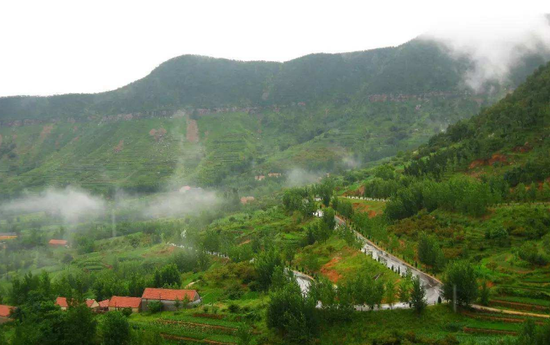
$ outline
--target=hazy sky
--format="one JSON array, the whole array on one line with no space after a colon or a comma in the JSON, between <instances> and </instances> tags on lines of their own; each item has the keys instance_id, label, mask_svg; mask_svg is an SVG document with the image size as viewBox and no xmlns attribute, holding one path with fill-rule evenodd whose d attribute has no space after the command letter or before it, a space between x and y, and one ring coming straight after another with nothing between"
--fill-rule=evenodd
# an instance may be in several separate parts
<instances>
[{"instance_id":1,"label":"hazy sky","mask_svg":"<svg viewBox=\"0 0 550 345\"><path fill-rule=\"evenodd\" d=\"M475 21L483 23L488 13L491 17L521 16L538 13L550 13L550 1L477 1L344 1L260 1L206 1L101 1L36 1L14 0L0 2L0 96L15 95L47 95L74 92L99 92L114 89L145 76L163 61L182 54L195 54L243 60L267 60L284 61L315 52L344 52L398 45L434 28L459 27L465 18L471 19L473 12L477 13Z\"/></svg>"}]
</instances>

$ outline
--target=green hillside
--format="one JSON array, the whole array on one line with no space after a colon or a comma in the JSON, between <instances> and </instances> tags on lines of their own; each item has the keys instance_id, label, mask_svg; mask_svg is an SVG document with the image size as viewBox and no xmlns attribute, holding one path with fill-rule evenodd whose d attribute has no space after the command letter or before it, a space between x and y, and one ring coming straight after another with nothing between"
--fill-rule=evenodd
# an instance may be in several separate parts
<instances>
[{"instance_id":1,"label":"green hillside","mask_svg":"<svg viewBox=\"0 0 550 345\"><path fill-rule=\"evenodd\" d=\"M398 47L343 54L314 54L283 63L267 62L243 62L186 55L166 61L144 78L114 91L96 94L79 94L45 97L0 97L0 185L3 197L13 196L26 188L35 189L50 185L62 186L72 184L102 192L111 192L117 189L147 192L189 184L204 186L232 185L238 188L249 188L254 175L287 171L298 168L321 172L349 169L417 147L434 134L497 100L546 59L544 55L532 55L513 71L509 85L491 85L493 91L476 95L461 87L461 78L472 62L465 60L455 60L440 46L432 42L417 39Z\"/></svg>"}]
</instances>

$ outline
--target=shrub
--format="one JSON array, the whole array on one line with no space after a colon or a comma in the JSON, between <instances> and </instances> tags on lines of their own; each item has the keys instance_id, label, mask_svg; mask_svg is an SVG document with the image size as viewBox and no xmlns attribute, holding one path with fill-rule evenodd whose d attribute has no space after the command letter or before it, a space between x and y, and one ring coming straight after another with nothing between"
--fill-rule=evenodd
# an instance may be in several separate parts
<instances>
[{"instance_id":1,"label":"shrub","mask_svg":"<svg viewBox=\"0 0 550 345\"><path fill-rule=\"evenodd\" d=\"M121 310L122 314L126 317L129 317L132 313L132 309L130 308L124 308L123 310L122 308L122 312Z\"/></svg>"},{"instance_id":2,"label":"shrub","mask_svg":"<svg viewBox=\"0 0 550 345\"><path fill-rule=\"evenodd\" d=\"M148 308L149 312L153 314L161 312L163 309L163 304L159 301L151 301L149 302L148 303Z\"/></svg>"}]
</instances>

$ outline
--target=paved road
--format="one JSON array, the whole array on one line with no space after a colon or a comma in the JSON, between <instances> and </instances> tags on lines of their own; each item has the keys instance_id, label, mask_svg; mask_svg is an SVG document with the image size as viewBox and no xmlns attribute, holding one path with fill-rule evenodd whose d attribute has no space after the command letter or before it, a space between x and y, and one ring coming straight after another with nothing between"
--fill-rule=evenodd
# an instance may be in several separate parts
<instances>
[{"instance_id":1,"label":"paved road","mask_svg":"<svg viewBox=\"0 0 550 345\"><path fill-rule=\"evenodd\" d=\"M412 266L400 259L388 253L367 239L355 230L356 235L363 243L362 252L376 260L380 258L380 262L390 269L397 271L399 267L400 275L404 276L408 269L414 277L419 277L420 281L426 290L426 300L429 305L437 304L442 288L442 283L434 277ZM299 272L294 272L303 294L308 292L312 278ZM405 309L410 308L409 303L397 303L392 306L386 305L381 305L378 309ZM339 217L335 217L338 226L345 225L345 221ZM355 306L356 310L361 311L370 310L367 306Z\"/></svg>"},{"instance_id":2,"label":"paved road","mask_svg":"<svg viewBox=\"0 0 550 345\"><path fill-rule=\"evenodd\" d=\"M356 236L363 242L363 246L361 250L364 254L371 256L373 259L378 260L387 267L395 271L399 271L402 276L406 275L408 269L414 277L418 277L426 290L426 300L428 304L436 304L441 293L442 283L434 277L410 265L399 258L385 251L366 238L361 234L359 232L355 231ZM345 224L344 220L338 217L335 217L337 224L341 226Z\"/></svg>"}]
</instances>

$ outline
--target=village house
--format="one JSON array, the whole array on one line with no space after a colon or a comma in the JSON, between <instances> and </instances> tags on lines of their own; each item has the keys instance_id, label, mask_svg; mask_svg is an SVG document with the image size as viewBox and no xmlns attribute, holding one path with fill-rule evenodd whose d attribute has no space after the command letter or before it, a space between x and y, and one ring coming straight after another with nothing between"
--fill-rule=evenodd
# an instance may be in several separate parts
<instances>
[{"instance_id":1,"label":"village house","mask_svg":"<svg viewBox=\"0 0 550 345\"><path fill-rule=\"evenodd\" d=\"M201 298L196 290L163 289L155 288L146 288L142 296L142 309L147 312L148 304L150 301L162 302L164 310L176 310L176 301L180 302L182 307L194 305L201 303Z\"/></svg>"},{"instance_id":2,"label":"village house","mask_svg":"<svg viewBox=\"0 0 550 345\"><path fill-rule=\"evenodd\" d=\"M0 305L0 324L5 323L11 321L10 315L14 307L5 305Z\"/></svg>"},{"instance_id":3,"label":"village house","mask_svg":"<svg viewBox=\"0 0 550 345\"><path fill-rule=\"evenodd\" d=\"M98 310L98 312L105 312L109 310L109 306L110 300L108 299L106 300L101 301L97 304L99 305Z\"/></svg>"},{"instance_id":4,"label":"village house","mask_svg":"<svg viewBox=\"0 0 550 345\"><path fill-rule=\"evenodd\" d=\"M110 300L108 310L111 311L120 310L128 308L131 308L132 312L136 313L140 311L142 299L138 297L131 297L113 296Z\"/></svg>"},{"instance_id":5,"label":"village house","mask_svg":"<svg viewBox=\"0 0 550 345\"><path fill-rule=\"evenodd\" d=\"M14 239L18 237L16 233L14 232L8 232L6 233L0 233L0 241L7 240L9 240Z\"/></svg>"},{"instance_id":6,"label":"village house","mask_svg":"<svg viewBox=\"0 0 550 345\"><path fill-rule=\"evenodd\" d=\"M66 297L57 297L55 304L60 306L61 310L67 310L69 306L69 304ZM90 308L94 310L96 310L100 307L96 300L92 299L87 299L86 301L86 305Z\"/></svg>"},{"instance_id":7,"label":"village house","mask_svg":"<svg viewBox=\"0 0 550 345\"><path fill-rule=\"evenodd\" d=\"M67 247L68 245L68 241L64 240L56 239L52 239L49 241L49 245L55 247L60 247L62 246Z\"/></svg>"}]
</instances>

